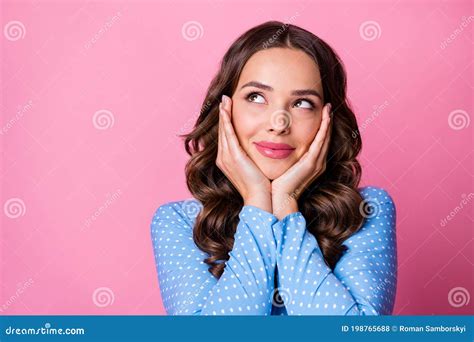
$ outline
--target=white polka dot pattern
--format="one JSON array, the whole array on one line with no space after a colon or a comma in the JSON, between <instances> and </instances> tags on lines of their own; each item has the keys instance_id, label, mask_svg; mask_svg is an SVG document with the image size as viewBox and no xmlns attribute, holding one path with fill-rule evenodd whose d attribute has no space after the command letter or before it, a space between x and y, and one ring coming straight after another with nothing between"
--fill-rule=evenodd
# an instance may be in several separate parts
<instances>
[{"instance_id":1,"label":"white polka dot pattern","mask_svg":"<svg viewBox=\"0 0 474 342\"><path fill-rule=\"evenodd\" d=\"M321 250L315 237L306 230L306 221L300 212L289 214L280 221L272 214L253 206L244 206L239 215L240 220L236 230L234 246L222 276L219 280L208 272L208 265L202 261L209 255L199 250L192 237L195 215L189 216L182 208L183 201L172 202L159 206L152 220L151 232L161 294L166 312L171 315L375 315L392 313L396 292L397 270L396 237L395 233L396 213L394 202L386 190L376 187L364 187L359 190L363 198L377 207L374 215L368 215L363 227L344 242L348 248L336 265L334 272L325 264ZM276 282L285 304L272 300Z\"/></svg>"}]
</instances>

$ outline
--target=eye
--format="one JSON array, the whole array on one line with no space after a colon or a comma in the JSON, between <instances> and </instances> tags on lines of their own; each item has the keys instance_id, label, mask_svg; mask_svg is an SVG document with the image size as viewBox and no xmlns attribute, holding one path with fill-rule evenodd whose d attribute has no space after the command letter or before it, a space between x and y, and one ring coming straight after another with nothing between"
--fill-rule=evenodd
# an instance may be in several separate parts
<instances>
[{"instance_id":1,"label":"eye","mask_svg":"<svg viewBox=\"0 0 474 342\"><path fill-rule=\"evenodd\" d=\"M246 97L248 101L258 103L265 103L265 101L262 95L258 93L251 93ZM258 101L256 100L260 98L262 100Z\"/></svg>"},{"instance_id":2,"label":"eye","mask_svg":"<svg viewBox=\"0 0 474 342\"><path fill-rule=\"evenodd\" d=\"M300 99L295 102L295 106L300 108L313 109L315 108L314 103L312 101L305 99Z\"/></svg>"}]
</instances>

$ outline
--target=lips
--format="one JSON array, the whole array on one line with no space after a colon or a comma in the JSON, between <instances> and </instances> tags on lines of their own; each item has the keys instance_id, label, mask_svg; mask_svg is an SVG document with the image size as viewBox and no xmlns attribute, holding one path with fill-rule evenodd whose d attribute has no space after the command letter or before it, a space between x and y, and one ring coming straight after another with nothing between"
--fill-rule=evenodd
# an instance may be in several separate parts
<instances>
[{"instance_id":1,"label":"lips","mask_svg":"<svg viewBox=\"0 0 474 342\"><path fill-rule=\"evenodd\" d=\"M287 144L281 143L276 143L265 141L254 142L257 149L263 156L274 159L282 159L286 158L294 152L295 148Z\"/></svg>"}]
</instances>

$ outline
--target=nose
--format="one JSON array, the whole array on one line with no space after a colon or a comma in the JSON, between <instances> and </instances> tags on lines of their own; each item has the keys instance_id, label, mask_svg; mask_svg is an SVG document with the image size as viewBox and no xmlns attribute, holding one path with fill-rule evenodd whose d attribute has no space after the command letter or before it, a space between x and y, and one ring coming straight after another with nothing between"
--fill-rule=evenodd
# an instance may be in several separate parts
<instances>
[{"instance_id":1,"label":"nose","mask_svg":"<svg viewBox=\"0 0 474 342\"><path fill-rule=\"evenodd\" d=\"M291 113L283 109L279 109L271 113L269 120L268 127L267 131L271 133L282 134L286 134L290 132L290 128L292 123L292 118Z\"/></svg>"}]
</instances>

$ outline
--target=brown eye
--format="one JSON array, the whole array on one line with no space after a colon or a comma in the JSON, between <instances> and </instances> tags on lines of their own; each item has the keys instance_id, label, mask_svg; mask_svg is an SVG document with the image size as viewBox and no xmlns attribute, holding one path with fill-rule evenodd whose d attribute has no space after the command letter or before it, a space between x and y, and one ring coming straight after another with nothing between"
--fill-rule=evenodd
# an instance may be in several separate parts
<instances>
[{"instance_id":1,"label":"brown eye","mask_svg":"<svg viewBox=\"0 0 474 342\"><path fill-rule=\"evenodd\" d=\"M300 100L298 100L295 104L296 107L308 109L313 109L314 107L313 103L311 101L302 99Z\"/></svg>"},{"instance_id":2,"label":"brown eye","mask_svg":"<svg viewBox=\"0 0 474 342\"><path fill-rule=\"evenodd\" d=\"M252 93L248 95L247 98L250 102L261 103L265 103L263 96L257 93ZM260 98L261 100L258 101L256 100Z\"/></svg>"}]
</instances>

